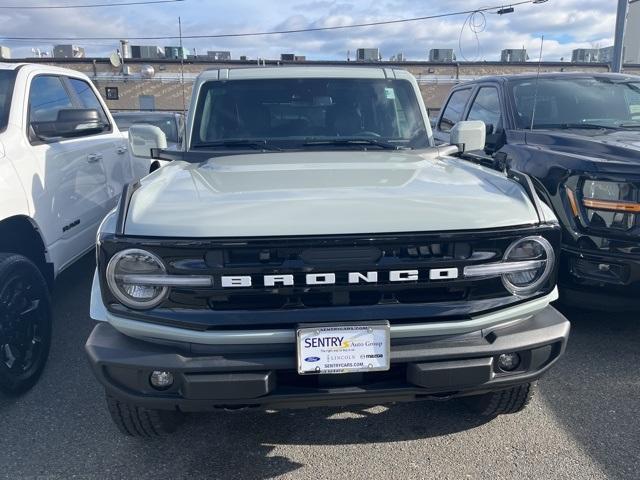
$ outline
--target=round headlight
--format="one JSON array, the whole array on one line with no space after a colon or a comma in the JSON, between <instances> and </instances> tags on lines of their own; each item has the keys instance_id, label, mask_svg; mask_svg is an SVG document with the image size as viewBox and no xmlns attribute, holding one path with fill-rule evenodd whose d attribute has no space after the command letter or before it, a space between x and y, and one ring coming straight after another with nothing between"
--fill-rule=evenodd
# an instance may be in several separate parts
<instances>
[{"instance_id":1,"label":"round headlight","mask_svg":"<svg viewBox=\"0 0 640 480\"><path fill-rule=\"evenodd\" d=\"M555 254L552 245L543 237L537 236L533 236L517 240L510 245L506 251L503 260L504 264L511 262L520 262L526 266L526 262L530 262L532 268L520 269L518 271L502 274L502 280L505 288L514 294L522 295L534 292L548 280L554 269L555 263Z\"/></svg>"},{"instance_id":2,"label":"round headlight","mask_svg":"<svg viewBox=\"0 0 640 480\"><path fill-rule=\"evenodd\" d=\"M144 281L144 276L153 275L163 275L167 272L161 260L152 253L139 249L128 249L116 253L110 260L106 269L106 277L107 283L112 293L123 305L135 309L150 309L160 304L166 297L168 293L168 286L150 285Z\"/></svg>"}]
</instances>

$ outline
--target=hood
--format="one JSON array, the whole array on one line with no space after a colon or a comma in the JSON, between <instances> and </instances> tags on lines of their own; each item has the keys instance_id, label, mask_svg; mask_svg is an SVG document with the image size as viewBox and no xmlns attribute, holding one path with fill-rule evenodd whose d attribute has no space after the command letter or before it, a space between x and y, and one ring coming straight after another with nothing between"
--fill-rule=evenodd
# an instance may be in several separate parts
<instances>
[{"instance_id":1,"label":"hood","mask_svg":"<svg viewBox=\"0 0 640 480\"><path fill-rule=\"evenodd\" d=\"M365 152L361 151L265 153L219 157L197 164L175 161L145 178L132 197L125 225L125 234L147 236L200 237L248 237L413 232L437 232L495 228L534 224L539 221L534 208L520 185L491 170L451 157L438 158L437 149L424 153L392 151Z\"/></svg>"},{"instance_id":2,"label":"hood","mask_svg":"<svg viewBox=\"0 0 640 480\"><path fill-rule=\"evenodd\" d=\"M526 143L530 145L538 145L559 152L582 156L586 162L594 162L593 168L597 169L597 163L605 162L604 168L619 166L625 168L632 166L636 168L640 165L640 130L536 130L526 132Z\"/></svg>"}]
</instances>

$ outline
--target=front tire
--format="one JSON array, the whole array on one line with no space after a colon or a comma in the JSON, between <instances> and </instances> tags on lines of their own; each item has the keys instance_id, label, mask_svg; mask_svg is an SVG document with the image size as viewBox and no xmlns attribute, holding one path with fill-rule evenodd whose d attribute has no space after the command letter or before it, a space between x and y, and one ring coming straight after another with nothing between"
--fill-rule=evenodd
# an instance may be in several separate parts
<instances>
[{"instance_id":1,"label":"front tire","mask_svg":"<svg viewBox=\"0 0 640 480\"><path fill-rule=\"evenodd\" d=\"M36 383L42 372L46 363L51 343L52 320L48 288L43 275L33 262L21 255L10 253L0 253L0 391L12 395L23 393L29 389Z\"/></svg>"},{"instance_id":2,"label":"front tire","mask_svg":"<svg viewBox=\"0 0 640 480\"><path fill-rule=\"evenodd\" d=\"M109 412L113 421L121 433L129 436L149 438L159 437L171 433L175 432L184 419L184 413L176 411L152 410L121 401L107 394L106 399Z\"/></svg>"},{"instance_id":3,"label":"front tire","mask_svg":"<svg viewBox=\"0 0 640 480\"><path fill-rule=\"evenodd\" d=\"M529 383L503 390L491 392L481 395L466 397L465 400L467 407L481 416L492 418L504 414L513 414L522 411L529 403L535 392L536 383Z\"/></svg>"}]
</instances>

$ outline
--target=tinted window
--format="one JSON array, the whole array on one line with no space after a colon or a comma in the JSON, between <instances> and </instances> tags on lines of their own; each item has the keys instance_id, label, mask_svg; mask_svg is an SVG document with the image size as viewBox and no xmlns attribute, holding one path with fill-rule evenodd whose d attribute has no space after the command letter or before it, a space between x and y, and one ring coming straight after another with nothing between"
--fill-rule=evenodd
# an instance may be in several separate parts
<instances>
[{"instance_id":1,"label":"tinted window","mask_svg":"<svg viewBox=\"0 0 640 480\"><path fill-rule=\"evenodd\" d=\"M59 110L64 109L72 108L73 104L64 86L60 77L54 76L37 76L31 83L29 98L29 119L30 123L39 122L48 122L55 121Z\"/></svg>"},{"instance_id":2,"label":"tinted window","mask_svg":"<svg viewBox=\"0 0 640 480\"><path fill-rule=\"evenodd\" d=\"M484 122L487 126L491 125L493 127L490 133L494 132L501 127L501 112L499 98L497 89L493 87L482 87L479 90L474 100L468 115L468 120L479 120Z\"/></svg>"},{"instance_id":3,"label":"tinted window","mask_svg":"<svg viewBox=\"0 0 640 480\"><path fill-rule=\"evenodd\" d=\"M89 84L85 81L73 78L69 78L69 82L85 108L97 110L103 123L108 124L108 120L100 102Z\"/></svg>"},{"instance_id":4,"label":"tinted window","mask_svg":"<svg viewBox=\"0 0 640 480\"><path fill-rule=\"evenodd\" d=\"M620 80L609 77L585 77L583 78L540 78L536 84L535 79L522 80L511 84L515 104L517 123L520 128L529 128L533 117L534 128L571 128L585 124L611 127L640 125L640 81Z\"/></svg>"},{"instance_id":5,"label":"tinted window","mask_svg":"<svg viewBox=\"0 0 640 480\"><path fill-rule=\"evenodd\" d=\"M426 129L415 92L411 83L405 80L300 78L296 79L276 79L242 80L226 82L209 82L202 87L195 115L192 144L196 148L212 142L230 139L267 139L278 143L281 148L296 147L307 141L317 140L366 138L396 143L403 146L428 146Z\"/></svg>"},{"instance_id":6,"label":"tinted window","mask_svg":"<svg viewBox=\"0 0 640 480\"><path fill-rule=\"evenodd\" d=\"M15 79L15 71L11 70L0 70L0 131L4 130L7 125L13 90Z\"/></svg>"},{"instance_id":7,"label":"tinted window","mask_svg":"<svg viewBox=\"0 0 640 480\"><path fill-rule=\"evenodd\" d=\"M440 131L449 132L455 124L461 120L464 108L469 98L472 89L457 90L451 95L441 118L439 126Z\"/></svg>"}]
</instances>

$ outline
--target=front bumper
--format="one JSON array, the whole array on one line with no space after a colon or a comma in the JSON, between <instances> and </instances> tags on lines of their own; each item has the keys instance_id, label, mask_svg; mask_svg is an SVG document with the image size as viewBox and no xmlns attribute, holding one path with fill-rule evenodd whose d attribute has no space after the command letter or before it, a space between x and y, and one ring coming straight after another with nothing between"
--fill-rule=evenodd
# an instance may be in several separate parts
<instances>
[{"instance_id":1,"label":"front bumper","mask_svg":"<svg viewBox=\"0 0 640 480\"><path fill-rule=\"evenodd\" d=\"M559 280L560 298L563 303L594 309L621 310L640 310L640 257L636 255L608 254L597 253L567 247L563 247Z\"/></svg>"},{"instance_id":2,"label":"front bumper","mask_svg":"<svg viewBox=\"0 0 640 480\"><path fill-rule=\"evenodd\" d=\"M179 409L183 411L205 411L220 408L254 407L277 408L354 404L371 404L462 396L502 389L537 379L560 357L565 348L570 328L569 321L552 307L547 306L527 319L473 332L433 336L391 338L391 369L387 372L376 372L360 374L301 376L296 373L295 344L277 343L258 345L208 345L177 342L170 344L139 340L122 334L108 323L101 323L95 327L86 344L86 351L94 372L109 394L134 404L156 409ZM154 370L172 371L175 378L174 386L165 391L154 390L149 383L149 375ZM523 360L515 372L501 372L496 363L497 356L508 352L518 352Z\"/></svg>"}]
</instances>

